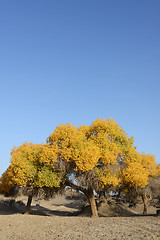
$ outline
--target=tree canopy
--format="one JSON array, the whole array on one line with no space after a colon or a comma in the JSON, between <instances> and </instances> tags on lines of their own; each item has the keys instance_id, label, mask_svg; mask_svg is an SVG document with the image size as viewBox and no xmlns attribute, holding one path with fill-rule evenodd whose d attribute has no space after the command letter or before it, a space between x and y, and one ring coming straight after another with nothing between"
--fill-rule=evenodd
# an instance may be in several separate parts
<instances>
[{"instance_id":1,"label":"tree canopy","mask_svg":"<svg viewBox=\"0 0 160 240\"><path fill-rule=\"evenodd\" d=\"M43 188L45 191L49 188L55 189L60 187L61 177L59 173L59 170L54 167L54 163L56 160L56 156L55 149L51 146L41 144L25 143L18 147L14 147L11 152L11 163L9 167L6 171L2 176L0 180L1 184L0 185L0 192L8 192L14 187L23 188L27 189L28 196L31 198L36 193L39 188ZM28 206L27 213L29 210L30 206Z\"/></svg>"},{"instance_id":2,"label":"tree canopy","mask_svg":"<svg viewBox=\"0 0 160 240\"><path fill-rule=\"evenodd\" d=\"M85 125L77 127L70 123L58 125L54 131L49 135L45 144L41 144L25 143L18 147L14 147L11 152L11 164L1 178L0 191L8 191L12 186L36 188L60 188L60 186L69 186L84 193L87 197L90 203L93 216L98 216L94 195L94 192L116 186L127 188L137 187L144 188L148 182L148 178L156 175L159 170L158 169L155 163L155 157L150 154L148 155L139 153L134 145L134 141L133 137L128 137L127 133L112 119L110 118L106 120L102 119L97 119L89 126Z\"/></svg>"},{"instance_id":3,"label":"tree canopy","mask_svg":"<svg viewBox=\"0 0 160 240\"><path fill-rule=\"evenodd\" d=\"M120 173L122 165L125 159L126 155L133 148L133 137L129 138L125 132L112 118L107 120L99 119L93 122L91 126L83 126L77 127L73 126L69 123L64 125L60 124L51 135L47 138L47 143L57 149L58 159L57 163L59 168L63 169L66 180L66 184L82 191L88 198L91 205L92 215L97 216L97 211L95 205L94 199L93 192L104 186L115 186L119 183L120 179ZM73 185L72 177L75 180Z\"/></svg>"}]
</instances>

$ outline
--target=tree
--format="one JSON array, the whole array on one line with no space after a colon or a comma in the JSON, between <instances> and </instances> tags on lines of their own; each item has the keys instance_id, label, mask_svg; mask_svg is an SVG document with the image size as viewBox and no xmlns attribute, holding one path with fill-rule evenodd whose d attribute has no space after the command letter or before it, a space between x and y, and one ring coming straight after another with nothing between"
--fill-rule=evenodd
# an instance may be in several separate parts
<instances>
[{"instance_id":1,"label":"tree","mask_svg":"<svg viewBox=\"0 0 160 240\"><path fill-rule=\"evenodd\" d=\"M124 160L125 155L133 146L133 138L129 138L125 132L112 118L107 120L99 119L93 122L91 126L83 126L77 127L73 126L69 123L65 125L60 124L48 138L47 143L55 149L57 149L57 167L60 168L63 173L66 180L65 185L71 187L76 190L83 192L87 197L91 206L92 217L96 217L98 216L96 204L94 196L94 191L96 191L103 186L108 186L108 187L117 185L119 181L119 172L122 164Z\"/></svg>"},{"instance_id":2,"label":"tree","mask_svg":"<svg viewBox=\"0 0 160 240\"><path fill-rule=\"evenodd\" d=\"M10 165L7 169L2 175L0 179L0 193L9 193L14 186L13 177L14 176Z\"/></svg>"},{"instance_id":3,"label":"tree","mask_svg":"<svg viewBox=\"0 0 160 240\"><path fill-rule=\"evenodd\" d=\"M149 154L147 155L143 153L141 154L134 149L130 149L130 150L126 155L123 168L122 170L121 179L121 183L122 189L127 190L130 195L131 196L136 193L137 195L141 195L144 206L143 214L147 214L148 212L148 201L147 197L148 187L148 182L149 180L157 175L157 166L155 162L155 158L154 155Z\"/></svg>"},{"instance_id":4,"label":"tree","mask_svg":"<svg viewBox=\"0 0 160 240\"><path fill-rule=\"evenodd\" d=\"M158 208L160 208L160 175L158 172L157 176L153 177L154 178L149 179L149 182L147 186L147 193L149 193L152 197L152 199L153 205L157 207Z\"/></svg>"},{"instance_id":5,"label":"tree","mask_svg":"<svg viewBox=\"0 0 160 240\"><path fill-rule=\"evenodd\" d=\"M56 153L55 149L51 146L40 144L25 143L18 147L14 147L11 153L11 163L9 167L6 172L2 175L0 187L1 191L7 192L16 185L19 188L24 188L28 196L28 200L26 209L26 213L29 213L33 195L37 193L38 189L42 188L46 191L52 188L52 192L59 188L60 188L61 180L60 172L54 166L56 159Z\"/></svg>"},{"instance_id":6,"label":"tree","mask_svg":"<svg viewBox=\"0 0 160 240\"><path fill-rule=\"evenodd\" d=\"M36 193L38 189L43 189L52 193L57 189L62 187L69 186L74 189L83 192L87 197L91 207L91 212L93 217L97 217L98 215L94 193L104 189L108 190L112 187L116 187L122 190L127 189L131 190L136 189L144 189L148 182L149 177L155 176L156 171L155 158L151 155L139 154L134 146L134 141L133 137L129 138L126 132L112 118L106 120L102 119L95 120L90 126L85 125L77 127L68 123L64 125L61 124L48 136L46 144L38 144L26 143L17 148L13 148L11 155L11 163L6 172L2 175L0 189L7 191L13 186L22 187L27 190L28 198L27 211L28 213L32 200L32 196ZM144 193L142 198L145 199Z\"/></svg>"}]
</instances>

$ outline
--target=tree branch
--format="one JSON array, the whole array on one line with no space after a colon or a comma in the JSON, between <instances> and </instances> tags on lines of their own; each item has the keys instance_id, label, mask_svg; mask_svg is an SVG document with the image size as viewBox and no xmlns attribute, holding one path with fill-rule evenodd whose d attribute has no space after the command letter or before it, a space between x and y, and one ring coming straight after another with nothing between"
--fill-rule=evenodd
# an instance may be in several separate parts
<instances>
[{"instance_id":1,"label":"tree branch","mask_svg":"<svg viewBox=\"0 0 160 240\"><path fill-rule=\"evenodd\" d=\"M70 187L75 190L83 192L86 196L87 193L87 190L79 186L78 186L67 180L65 181L65 185Z\"/></svg>"}]
</instances>

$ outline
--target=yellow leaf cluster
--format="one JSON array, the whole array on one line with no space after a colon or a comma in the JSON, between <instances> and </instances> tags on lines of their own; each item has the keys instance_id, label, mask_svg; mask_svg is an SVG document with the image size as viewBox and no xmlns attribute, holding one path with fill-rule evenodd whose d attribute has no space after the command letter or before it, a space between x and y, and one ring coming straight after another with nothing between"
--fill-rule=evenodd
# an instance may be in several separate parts
<instances>
[{"instance_id":1,"label":"yellow leaf cluster","mask_svg":"<svg viewBox=\"0 0 160 240\"><path fill-rule=\"evenodd\" d=\"M75 126L73 126L69 123L68 123L64 125L62 124L60 124L55 130L47 139L47 143L53 146L57 149L57 155L63 159L64 161L68 161L66 162L72 161L72 149L73 145L75 142L77 138L77 130Z\"/></svg>"},{"instance_id":2,"label":"yellow leaf cluster","mask_svg":"<svg viewBox=\"0 0 160 240\"><path fill-rule=\"evenodd\" d=\"M157 167L157 176L160 176L160 164L158 164Z\"/></svg>"},{"instance_id":3,"label":"yellow leaf cluster","mask_svg":"<svg viewBox=\"0 0 160 240\"><path fill-rule=\"evenodd\" d=\"M129 138L125 132L113 119L109 118L108 120L98 119L93 122L91 126L81 126L77 128L69 123L65 124L66 125L60 124L48 138L46 142L52 146L57 146L57 154L60 159L65 162L71 165L73 170L80 170L84 172L89 171L97 167L97 166L102 169L106 166L111 165L118 165L118 160L123 159L125 154L133 147L133 138ZM99 180L106 184L110 182L110 184L115 185L117 184L118 178L110 171L99 178Z\"/></svg>"},{"instance_id":4,"label":"yellow leaf cluster","mask_svg":"<svg viewBox=\"0 0 160 240\"><path fill-rule=\"evenodd\" d=\"M5 192L9 192L10 188L12 188L14 185L14 183L12 179L13 177L13 173L11 167L9 166L7 170L3 173L0 179L0 193Z\"/></svg>"},{"instance_id":5,"label":"yellow leaf cluster","mask_svg":"<svg viewBox=\"0 0 160 240\"><path fill-rule=\"evenodd\" d=\"M12 155L11 162L11 168L14 175L13 178L14 183L21 187L25 186L28 181L33 181L36 171L36 164L38 156L37 155L39 149L39 145L35 145L31 143L30 144L26 143L25 143L20 146L21 147L15 148L11 151L11 157Z\"/></svg>"},{"instance_id":6,"label":"yellow leaf cluster","mask_svg":"<svg viewBox=\"0 0 160 240\"><path fill-rule=\"evenodd\" d=\"M123 169L122 174L122 181L123 185L130 187L140 187L142 188L146 186L148 182L148 174L145 170L142 164L138 162L130 162L127 167Z\"/></svg>"},{"instance_id":7,"label":"yellow leaf cluster","mask_svg":"<svg viewBox=\"0 0 160 240\"><path fill-rule=\"evenodd\" d=\"M12 158L11 159L10 169L12 173L12 182L20 187L25 187L28 183L34 187L34 186L38 187L42 187L42 185L48 187L59 186L60 180L58 172L54 169L54 164L57 160L56 156L56 148L47 144L45 145L41 144L25 143L18 147L14 147L11 153Z\"/></svg>"},{"instance_id":8,"label":"yellow leaf cluster","mask_svg":"<svg viewBox=\"0 0 160 240\"><path fill-rule=\"evenodd\" d=\"M138 163L142 163L142 157L140 153L135 150L137 149L133 148L130 148L128 152L124 155L125 157L125 163L126 165L130 163L136 163L134 164Z\"/></svg>"},{"instance_id":9,"label":"yellow leaf cluster","mask_svg":"<svg viewBox=\"0 0 160 240\"><path fill-rule=\"evenodd\" d=\"M57 173L53 171L54 170L45 166L43 167L38 171L34 184L34 186L41 187L54 187L58 188L60 185L61 179L62 178L58 177Z\"/></svg>"},{"instance_id":10,"label":"yellow leaf cluster","mask_svg":"<svg viewBox=\"0 0 160 240\"><path fill-rule=\"evenodd\" d=\"M74 160L78 169L82 171L88 171L94 168L97 164L99 159L100 153L99 148L95 145L93 141L88 141L86 142L82 142L77 145L74 146L73 156L73 160Z\"/></svg>"},{"instance_id":11,"label":"yellow leaf cluster","mask_svg":"<svg viewBox=\"0 0 160 240\"><path fill-rule=\"evenodd\" d=\"M60 158L64 161L68 162L75 163L75 168L76 168L82 171L88 171L94 168L97 163L99 159L100 153L99 149L93 141L89 140L87 140L87 136L89 127L87 126L81 126L78 128L69 124L63 125L61 123L49 137L48 139L48 143L52 144L56 146L57 146L57 153Z\"/></svg>"},{"instance_id":12,"label":"yellow leaf cluster","mask_svg":"<svg viewBox=\"0 0 160 240\"><path fill-rule=\"evenodd\" d=\"M51 146L47 144L45 145L41 145L40 151L39 154L39 162L44 165L49 166L55 167L54 166L54 164L57 160L57 148L54 146L53 145Z\"/></svg>"},{"instance_id":13,"label":"yellow leaf cluster","mask_svg":"<svg viewBox=\"0 0 160 240\"><path fill-rule=\"evenodd\" d=\"M143 153L141 154L142 160L142 164L147 172L148 174L148 176L153 177L157 175L157 167L156 163L155 156L151 154L147 154Z\"/></svg>"},{"instance_id":14,"label":"yellow leaf cluster","mask_svg":"<svg viewBox=\"0 0 160 240\"><path fill-rule=\"evenodd\" d=\"M103 171L99 169L97 169L98 177L99 175L99 180L103 188L105 186L110 187L117 186L119 182L119 180L116 174L112 171L108 169L109 170L105 170Z\"/></svg>"}]
</instances>

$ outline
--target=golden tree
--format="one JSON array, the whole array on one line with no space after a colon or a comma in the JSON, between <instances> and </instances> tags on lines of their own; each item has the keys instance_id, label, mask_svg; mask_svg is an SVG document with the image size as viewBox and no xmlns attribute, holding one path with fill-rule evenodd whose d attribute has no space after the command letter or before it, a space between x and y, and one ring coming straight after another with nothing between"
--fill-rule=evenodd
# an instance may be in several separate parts
<instances>
[{"instance_id":1,"label":"golden tree","mask_svg":"<svg viewBox=\"0 0 160 240\"><path fill-rule=\"evenodd\" d=\"M14 186L13 178L14 176L10 165L7 169L2 175L0 179L0 193L8 193Z\"/></svg>"},{"instance_id":2,"label":"golden tree","mask_svg":"<svg viewBox=\"0 0 160 240\"><path fill-rule=\"evenodd\" d=\"M43 188L47 188L52 191L61 187L59 186L69 186L74 189L83 192L87 197L91 207L91 211L93 218L98 216L94 193L104 188L107 189L114 186L120 186L120 188L139 188L143 189L148 184L148 178L155 175L156 171L155 158L151 155L147 155L138 153L133 145L134 142L133 137L129 138L126 132L112 119L110 118L106 120L102 119L95 120L90 126L85 125L77 127L70 124L70 123L58 125L56 129L50 134L45 145L41 144L24 143L19 148L13 148L11 155L11 163L6 172L2 175L0 187L1 191L7 191L13 186L24 187L28 189L28 197L29 195L26 213L28 212L31 204L33 194L36 189Z\"/></svg>"},{"instance_id":3,"label":"golden tree","mask_svg":"<svg viewBox=\"0 0 160 240\"><path fill-rule=\"evenodd\" d=\"M90 203L91 207L92 216L97 217L98 215L94 195L94 191L98 191L99 187L106 186L114 186L118 184L119 180L119 172L126 153L133 147L133 138L129 138L125 132L112 118L107 120L99 119L93 122L91 126L83 126L77 127L73 126L69 123L64 125L60 124L55 130L48 138L47 141L53 148L57 150L57 165L63 172L66 179L65 184L71 187L84 193L87 197Z\"/></svg>"},{"instance_id":4,"label":"golden tree","mask_svg":"<svg viewBox=\"0 0 160 240\"><path fill-rule=\"evenodd\" d=\"M146 195L149 178L150 179L157 176L158 170L155 160L155 156L150 154L145 154L143 153L141 154L134 149L132 149L126 154L121 176L121 186L132 194L132 190L134 193L136 190L137 194L141 194L144 206L144 210L143 213L147 215L148 210L148 206L147 193Z\"/></svg>"},{"instance_id":5,"label":"golden tree","mask_svg":"<svg viewBox=\"0 0 160 240\"><path fill-rule=\"evenodd\" d=\"M40 144L25 143L18 147L14 147L11 153L11 163L9 167L6 172L2 175L1 180L0 187L1 191L5 192L9 191L12 187L16 186L19 188L25 188L28 196L28 200L26 209L26 213L29 213L30 208L33 195L37 192L37 189L42 188L46 189L49 188L55 189L60 187L61 179L58 169L53 166L56 161L56 150L51 146Z\"/></svg>"}]
</instances>

